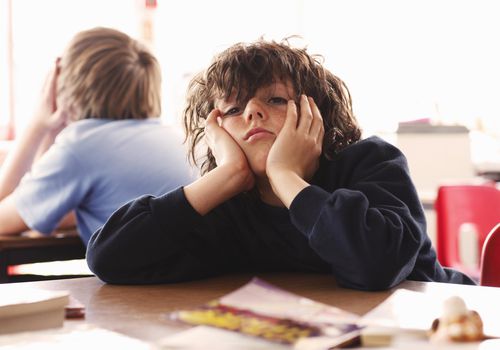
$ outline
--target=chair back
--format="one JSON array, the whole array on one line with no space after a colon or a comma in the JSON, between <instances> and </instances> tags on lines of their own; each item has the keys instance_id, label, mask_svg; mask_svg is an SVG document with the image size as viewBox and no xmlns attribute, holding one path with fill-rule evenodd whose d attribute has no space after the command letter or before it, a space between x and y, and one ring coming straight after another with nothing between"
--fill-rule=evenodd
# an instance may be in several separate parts
<instances>
[{"instance_id":1,"label":"chair back","mask_svg":"<svg viewBox=\"0 0 500 350\"><path fill-rule=\"evenodd\" d=\"M481 261L480 284L484 286L489 286L500 287L500 221L490 232L487 237L484 243L481 257Z\"/></svg>"},{"instance_id":2,"label":"chair back","mask_svg":"<svg viewBox=\"0 0 500 350\"><path fill-rule=\"evenodd\" d=\"M445 185L439 187L435 204L437 227L436 243L438 259L442 265L455 268L469 274L474 278L479 279L479 261L472 267L464 265L460 255L461 241L460 236L465 227L469 231L472 227L476 237L469 243L470 247L465 246L466 249L473 249L474 256L479 257L486 237L490 231L500 220L500 191L493 184Z\"/></svg>"}]
</instances>

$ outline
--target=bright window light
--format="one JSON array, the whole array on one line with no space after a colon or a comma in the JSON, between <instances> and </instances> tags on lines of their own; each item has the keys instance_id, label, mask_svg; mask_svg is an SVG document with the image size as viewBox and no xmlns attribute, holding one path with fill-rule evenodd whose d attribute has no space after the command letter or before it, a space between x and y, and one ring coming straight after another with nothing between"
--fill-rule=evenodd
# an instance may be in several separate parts
<instances>
[{"instance_id":1,"label":"bright window light","mask_svg":"<svg viewBox=\"0 0 500 350\"><path fill-rule=\"evenodd\" d=\"M277 40L295 34L302 36L310 51L324 55L326 66L345 81L352 92L356 114L365 130L371 132L394 131L399 121L428 118L437 123L462 124L472 129L481 128L496 135L500 134L500 106L496 101L499 93L500 69L500 50L495 49L500 39L500 24L497 20L495 2L484 0L399 1L395 0L368 1L286 0L256 0L243 11L230 0L200 1L196 0L172 1L159 0L155 9L149 14L143 11L145 2L137 0L11 0L13 11L14 60L16 110L16 122L20 130L31 115L45 75L55 58L77 31L95 26L112 26L136 37L140 36L141 17L153 14L153 49L161 61L164 80L164 118L177 121L183 106L186 83L193 74L208 64L213 54L236 42L253 40L261 36ZM2 123L6 112L2 109ZM4 7L8 0L1 0Z\"/></svg>"}]
</instances>

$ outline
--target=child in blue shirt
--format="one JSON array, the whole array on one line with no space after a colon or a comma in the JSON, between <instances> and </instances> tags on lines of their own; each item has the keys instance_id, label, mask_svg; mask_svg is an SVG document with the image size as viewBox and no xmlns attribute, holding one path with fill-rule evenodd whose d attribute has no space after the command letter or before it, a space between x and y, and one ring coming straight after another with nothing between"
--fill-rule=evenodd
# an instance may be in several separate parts
<instances>
[{"instance_id":1,"label":"child in blue shirt","mask_svg":"<svg viewBox=\"0 0 500 350\"><path fill-rule=\"evenodd\" d=\"M145 194L159 195L195 179L185 158L181 132L161 122L161 74L158 62L145 46L121 32L108 28L96 28L80 32L74 37L53 69L43 90L38 108L1 168L0 179L0 234L18 234L27 230L35 230L48 235L58 228L76 227L84 243L88 242L91 234L99 228L114 211L127 202Z\"/></svg>"}]
</instances>

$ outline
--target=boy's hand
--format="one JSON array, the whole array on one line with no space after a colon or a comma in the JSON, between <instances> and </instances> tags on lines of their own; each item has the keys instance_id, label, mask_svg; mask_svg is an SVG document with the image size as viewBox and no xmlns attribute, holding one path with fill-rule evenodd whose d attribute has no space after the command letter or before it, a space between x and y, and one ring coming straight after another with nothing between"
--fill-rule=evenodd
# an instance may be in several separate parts
<instances>
[{"instance_id":1,"label":"boy's hand","mask_svg":"<svg viewBox=\"0 0 500 350\"><path fill-rule=\"evenodd\" d=\"M271 148L267 160L266 167L266 171L270 179L279 172L282 173L292 173L297 175L305 181L309 181L317 170L322 149L322 144L324 133L324 128L321 114L313 99L302 94L300 101L300 118L298 115L296 104L292 99L288 103L287 118L275 142Z\"/></svg>"},{"instance_id":2,"label":"boy's hand","mask_svg":"<svg viewBox=\"0 0 500 350\"><path fill-rule=\"evenodd\" d=\"M204 215L220 204L240 193L252 189L255 183L255 177L242 150L233 138L219 125L218 120L221 115L220 110L214 109L209 114L206 119L205 126L205 139L216 160L217 166L194 182L184 187L184 193L187 200L191 205L199 214Z\"/></svg>"},{"instance_id":3,"label":"boy's hand","mask_svg":"<svg viewBox=\"0 0 500 350\"><path fill-rule=\"evenodd\" d=\"M255 179L254 175L251 170L246 157L243 151L240 147L224 128L219 125L218 120L221 116L219 109L213 109L206 119L205 130L206 141L214 156L218 167L231 167L237 171L241 180L241 192L249 190L254 187Z\"/></svg>"},{"instance_id":4,"label":"boy's hand","mask_svg":"<svg viewBox=\"0 0 500 350\"><path fill-rule=\"evenodd\" d=\"M58 133L67 126L69 119L70 113L69 109L64 106L57 106L56 99L57 101L57 80L60 72L59 59L58 59L49 74L42 89L40 100L31 123L34 126L43 130L56 134Z\"/></svg>"}]
</instances>

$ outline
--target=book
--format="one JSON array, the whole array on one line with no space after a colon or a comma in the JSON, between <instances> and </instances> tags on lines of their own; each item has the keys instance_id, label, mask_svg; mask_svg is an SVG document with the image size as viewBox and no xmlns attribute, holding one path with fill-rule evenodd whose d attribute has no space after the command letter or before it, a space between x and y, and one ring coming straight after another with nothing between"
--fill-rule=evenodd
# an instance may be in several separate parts
<instances>
[{"instance_id":1,"label":"book","mask_svg":"<svg viewBox=\"0 0 500 350\"><path fill-rule=\"evenodd\" d=\"M75 298L71 296L69 296L69 301L67 305L65 307L65 319L84 319L85 317L85 306L82 304Z\"/></svg>"},{"instance_id":2,"label":"book","mask_svg":"<svg viewBox=\"0 0 500 350\"><path fill-rule=\"evenodd\" d=\"M106 347L124 350L128 349L133 350L157 350L162 349L154 344L112 331L91 324L69 323L58 329L41 330L4 335L0 337L0 349L5 350L36 350L45 349L56 350L79 349L101 349Z\"/></svg>"},{"instance_id":3,"label":"book","mask_svg":"<svg viewBox=\"0 0 500 350\"><path fill-rule=\"evenodd\" d=\"M48 291L33 289L27 289L19 291L17 289L15 293L3 294L0 299L0 334L5 334L26 331L30 331L51 328L62 327L65 316L65 308L69 301L69 293L62 291Z\"/></svg>"},{"instance_id":4,"label":"book","mask_svg":"<svg viewBox=\"0 0 500 350\"><path fill-rule=\"evenodd\" d=\"M250 282L230 293L199 307L186 310L178 310L168 315L169 319L196 326L210 326L242 335L241 342L247 337L256 337L271 343L285 345L298 349L325 349L353 344L358 341L361 328L357 323L359 316L337 308L300 296L279 288L258 278L253 278Z\"/></svg>"}]
</instances>

